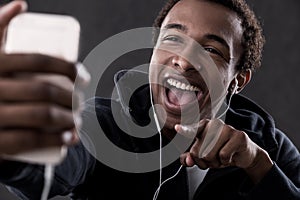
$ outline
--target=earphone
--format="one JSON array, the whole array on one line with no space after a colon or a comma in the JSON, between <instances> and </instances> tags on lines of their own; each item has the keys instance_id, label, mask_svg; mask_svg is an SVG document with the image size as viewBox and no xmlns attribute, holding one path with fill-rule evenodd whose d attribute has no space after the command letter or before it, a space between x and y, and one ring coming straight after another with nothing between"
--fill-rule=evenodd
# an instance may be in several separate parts
<instances>
[{"instance_id":1,"label":"earphone","mask_svg":"<svg viewBox=\"0 0 300 200\"><path fill-rule=\"evenodd\" d=\"M233 81L234 81L234 85L231 85L231 88L229 92L230 92L230 95L232 95L236 94L238 89L239 89L239 83L237 77L235 77Z\"/></svg>"}]
</instances>

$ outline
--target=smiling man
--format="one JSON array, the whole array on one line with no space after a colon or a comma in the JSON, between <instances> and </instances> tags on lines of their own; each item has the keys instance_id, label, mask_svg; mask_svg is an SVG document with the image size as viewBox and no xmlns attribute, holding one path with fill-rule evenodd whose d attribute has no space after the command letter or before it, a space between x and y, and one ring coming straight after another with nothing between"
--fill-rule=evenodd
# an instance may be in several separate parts
<instances>
[{"instance_id":1,"label":"smiling man","mask_svg":"<svg viewBox=\"0 0 300 200\"><path fill-rule=\"evenodd\" d=\"M179 46L183 43L189 43L183 40L195 40L190 43L197 43L201 45L205 51L209 53L214 62L217 66L224 83L224 89L234 85L234 79L240 71L238 86L240 90L247 84L251 76L250 70L241 70L236 67L242 54L242 29L241 22L237 16L237 14L222 6L217 4L212 4L209 2L183 1L175 5L168 14L161 25L159 24L163 29L158 39L157 46L158 50L153 53L151 64L156 63L167 66L160 73L152 76L165 76L169 85L173 86L179 84L179 90L171 90L166 92L165 88L157 87L153 87L154 98L156 103L161 104L168 113L176 112L180 116L181 107L187 107L188 101L192 98L188 98L190 92L196 92L199 103L200 110L207 109L209 92L206 87L203 78L196 67L193 66L191 59L198 59L194 52L200 52L199 47L192 49L188 52L179 55L158 49L174 49L179 48L181 52L186 51ZM169 114L168 116L173 122L168 122L169 129L174 129L175 123L179 123L180 117ZM175 77L179 74L186 79L189 83L183 83ZM170 77L164 71L172 70ZM190 91L183 94L179 93L180 91ZM176 96L181 98L174 98L175 93ZM212 116L206 116L207 119Z\"/></svg>"},{"instance_id":2,"label":"smiling man","mask_svg":"<svg viewBox=\"0 0 300 200\"><path fill-rule=\"evenodd\" d=\"M210 107L210 92L207 88L202 77L197 68L185 58L166 50L162 50L159 48L168 49L179 48L181 52L186 51L188 44L184 44L186 39L182 34L186 35L199 44L207 51L220 72L221 79L229 96L242 90L245 85L250 81L251 75L251 69L239 66L244 52L242 47L243 35L243 31L242 23L237 14L222 5L208 1L185 0L177 3L168 13L161 25L164 31L162 31L158 38L157 45L158 50L154 51L151 61L152 65L159 64L150 68L150 73L157 73L151 76L161 79L162 84L156 84L152 87L154 102L161 105L167 113L167 118L163 132L174 135L178 132L185 133L178 125L175 129L176 124L181 124L181 112L185 112L190 113L195 107L193 95L196 94L202 121L200 128L201 132L190 152L185 155L183 159L188 166L192 166L196 162L202 168L232 165L244 168L255 182L258 182L266 172L270 170L273 164L267 153L248 138L245 132L239 130L225 124L221 121L217 120L207 120L216 116L211 116ZM212 126L212 123L221 123L222 129L218 142L212 151L204 158L198 158L198 153L201 143L201 138L204 138L208 127ZM193 53L194 58L198 48L190 48L189 55ZM201 67L211 68L215 66L203 66ZM167 83L168 87L163 86ZM186 46L182 48L177 46Z\"/></svg>"},{"instance_id":3,"label":"smiling man","mask_svg":"<svg viewBox=\"0 0 300 200\"><path fill-rule=\"evenodd\" d=\"M243 0L169 0L156 20L155 26L161 28L155 38L156 43L150 63L149 75L138 71L122 71L115 76L119 95L117 100L97 97L87 106L83 116L83 132L89 135L93 130L90 125L95 108L100 125L109 139L116 145L125 150L136 153L137 164L142 165L142 154L161 148L159 134L147 139L137 138L120 128L113 114L112 107L118 109L118 115L125 127L129 127L132 120L139 126L146 126L149 122L148 112L153 104L158 105L156 111L158 122L152 130L158 128L165 146L179 135L183 139L192 137L192 143L175 161L160 170L132 173L117 170L95 159L85 148L82 143L70 147L66 160L56 168L55 178L51 188L50 196L71 194L72 199L116 199L120 197L127 199L229 199L300 199L300 154L294 145L281 131L276 128L272 117L256 104L238 93L249 83L253 71L260 66L261 54L264 42L261 28L253 13ZM43 174L40 166L2 160L1 167L0 180L9 186L17 195L26 199L39 199L42 190ZM129 99L129 106L124 106L123 100L128 98L126 92L132 86L125 84L138 81L141 77L150 80L150 84L138 88ZM224 121L218 111L219 105L224 99L228 107ZM177 173L175 177L160 187L159 193L155 193L159 185L158 179L161 175L164 180ZM109 158L118 163L130 164L122 155ZM220 86L218 95L213 99L213 89ZM158 162L159 158L155 157L152 162ZM162 158L168 159L166 152Z\"/></svg>"}]
</instances>

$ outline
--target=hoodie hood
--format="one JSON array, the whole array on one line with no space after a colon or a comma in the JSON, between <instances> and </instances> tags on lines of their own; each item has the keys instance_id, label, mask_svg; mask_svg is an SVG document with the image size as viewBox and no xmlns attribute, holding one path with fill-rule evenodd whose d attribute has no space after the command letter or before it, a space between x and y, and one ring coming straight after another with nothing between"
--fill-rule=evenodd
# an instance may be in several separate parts
<instances>
[{"instance_id":1,"label":"hoodie hood","mask_svg":"<svg viewBox=\"0 0 300 200\"><path fill-rule=\"evenodd\" d=\"M231 101L230 108L226 114L226 118L225 123L229 124L235 128L242 131L246 132L251 139L257 144L261 147L269 152L273 151L275 149L279 147L275 138L275 123L273 118L266 111L253 101L246 97L242 95L234 95Z\"/></svg>"},{"instance_id":2,"label":"hoodie hood","mask_svg":"<svg viewBox=\"0 0 300 200\"><path fill-rule=\"evenodd\" d=\"M117 90L117 100L121 105L124 112L127 117L132 118L137 124L141 126L145 126L150 123L150 118L148 114L149 110L152 106L151 106L149 81L149 77L147 72L140 71L134 70L122 70L115 74L114 78L114 82Z\"/></svg>"}]
</instances>

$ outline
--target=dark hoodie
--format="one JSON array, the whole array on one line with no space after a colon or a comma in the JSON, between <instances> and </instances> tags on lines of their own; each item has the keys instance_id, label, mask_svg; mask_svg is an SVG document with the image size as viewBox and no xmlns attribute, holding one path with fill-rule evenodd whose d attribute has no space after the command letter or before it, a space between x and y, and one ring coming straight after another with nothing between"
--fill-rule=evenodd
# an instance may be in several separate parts
<instances>
[{"instance_id":1,"label":"dark hoodie","mask_svg":"<svg viewBox=\"0 0 300 200\"><path fill-rule=\"evenodd\" d=\"M253 141L268 152L275 164L261 181L257 185L253 185L243 170L235 167L229 167L221 169L210 169L194 195L194 199L231 199L251 199L255 200L262 199L300 199L300 154L294 145L281 131L277 129L271 116L250 100L240 95L234 95L229 109L227 113L225 122L239 130L245 131ZM91 200L112 199L151 200L159 183L159 171L143 173L130 173L119 171L109 167L95 159L81 143L69 148L68 155L62 164L56 167L55 176L51 191L50 196L71 194L73 199L87 199ZM91 117L96 110L98 120L107 137L116 145L131 152L141 153L152 151L159 148L159 139L158 135L145 139L138 138L128 135L119 128L112 115L111 104L120 111L118 117L125 123L132 121L141 126L147 125L150 121L148 112L151 105L148 85L141 86L129 99L128 94L131 94L131 80L147 79L148 75L144 73L131 71L125 74L126 70L115 75L117 82L118 96L115 100L99 98L90 100L83 115L84 120L82 134L88 134L96 130L90 130ZM16 162L3 162L0 166L0 180L19 196L25 199L35 200L40 198L43 185L43 167ZM183 200L188 200L188 184L185 167L177 176L162 186L158 199ZM180 166L179 159L163 168L163 180L174 175ZM120 162L126 162L126 158L118 157L112 157ZM130 102L127 106L125 102Z\"/></svg>"}]
</instances>

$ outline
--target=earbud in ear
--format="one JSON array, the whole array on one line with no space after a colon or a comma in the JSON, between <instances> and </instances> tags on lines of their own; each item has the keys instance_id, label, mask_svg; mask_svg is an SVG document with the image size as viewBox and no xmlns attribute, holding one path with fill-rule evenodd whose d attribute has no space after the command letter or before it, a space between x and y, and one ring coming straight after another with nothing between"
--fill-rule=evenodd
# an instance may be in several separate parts
<instances>
[{"instance_id":1,"label":"earbud in ear","mask_svg":"<svg viewBox=\"0 0 300 200\"><path fill-rule=\"evenodd\" d=\"M236 94L236 93L238 89L238 81L236 77L233 81L233 82L230 87L230 91L229 91L231 95Z\"/></svg>"}]
</instances>

